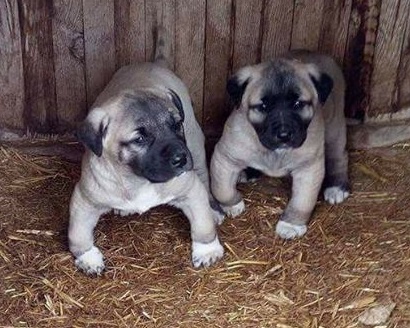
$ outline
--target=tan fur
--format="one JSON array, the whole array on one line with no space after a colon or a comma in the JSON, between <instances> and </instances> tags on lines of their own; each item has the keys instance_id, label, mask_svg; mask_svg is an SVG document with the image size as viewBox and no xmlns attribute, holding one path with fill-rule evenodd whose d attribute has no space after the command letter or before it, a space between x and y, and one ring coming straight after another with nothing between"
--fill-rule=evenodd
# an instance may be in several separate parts
<instances>
[{"instance_id":1,"label":"tan fur","mask_svg":"<svg viewBox=\"0 0 410 328\"><path fill-rule=\"evenodd\" d=\"M138 65L132 65L121 68L96 100L89 114L88 118L97 129L104 120L110 123L103 141L103 151L100 158L88 150L83 158L81 178L76 186L70 202L69 246L76 259L77 266L88 273L100 273L104 267L101 252L93 245L93 230L102 214L114 209L121 214L140 213L160 204L171 204L181 209L190 221L192 242L192 259L195 266L212 264L222 256L223 249L218 240L216 226L208 199L208 173L206 165L203 134L195 118L188 91L180 79L167 69L152 63L146 63ZM164 183L153 183L142 177L135 175L129 167L120 163L117 155L121 140L131 136L135 128L134 123L122 106L122 99L125 93L142 95L146 94L152 97L158 97L167 101L168 97L167 89L172 89L181 99L185 115L184 127L186 140L194 162L194 171L186 172Z\"/></svg>"},{"instance_id":2,"label":"tan fur","mask_svg":"<svg viewBox=\"0 0 410 328\"><path fill-rule=\"evenodd\" d=\"M316 203L317 197L325 175L325 152L333 171L342 175L347 174L346 133L344 113L344 92L345 86L343 76L340 70L331 58L324 56L303 52L289 54L285 59L289 66L294 68L297 76L297 82L302 94L301 99L312 100L313 104L303 115L313 117L310 123L306 140L301 147L293 149L280 149L272 151L264 147L259 140L256 132L249 120L260 119L249 109L250 105L260 103L262 90L265 86L262 80L263 72L270 64L269 62L243 68L238 73L243 81L250 79L239 106L233 110L225 125L223 134L215 148L210 167L212 193L221 204L228 214L242 202L242 198L236 187L237 181L241 171L248 167L255 168L270 176L279 177L290 174L293 178L291 199L281 218L285 222L295 226L303 226L307 224ZM318 96L309 75L318 76L320 72L325 72L333 79L334 87L324 106L319 105ZM296 233L288 235L279 233L283 238L292 238L304 233Z\"/></svg>"}]
</instances>

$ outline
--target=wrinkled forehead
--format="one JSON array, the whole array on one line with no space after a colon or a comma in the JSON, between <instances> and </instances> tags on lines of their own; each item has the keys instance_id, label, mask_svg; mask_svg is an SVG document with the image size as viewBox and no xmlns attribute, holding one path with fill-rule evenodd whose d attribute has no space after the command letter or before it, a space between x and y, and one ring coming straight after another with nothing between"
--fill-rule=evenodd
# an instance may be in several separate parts
<instances>
[{"instance_id":1,"label":"wrinkled forehead","mask_svg":"<svg viewBox=\"0 0 410 328\"><path fill-rule=\"evenodd\" d=\"M123 109L122 122L124 124L133 126L138 125L147 126L145 127L162 125L172 120L172 114L167 110L170 105L166 100L156 96L147 94L143 95L131 95L125 94L121 100L121 105Z\"/></svg>"},{"instance_id":2,"label":"wrinkled forehead","mask_svg":"<svg viewBox=\"0 0 410 328\"><path fill-rule=\"evenodd\" d=\"M260 78L255 87L255 91L251 95L251 101L257 102L266 98L272 98L287 100L298 100L296 99L311 100L314 96L314 89L304 64L287 60L276 60L266 64L265 68L261 71Z\"/></svg>"}]
</instances>

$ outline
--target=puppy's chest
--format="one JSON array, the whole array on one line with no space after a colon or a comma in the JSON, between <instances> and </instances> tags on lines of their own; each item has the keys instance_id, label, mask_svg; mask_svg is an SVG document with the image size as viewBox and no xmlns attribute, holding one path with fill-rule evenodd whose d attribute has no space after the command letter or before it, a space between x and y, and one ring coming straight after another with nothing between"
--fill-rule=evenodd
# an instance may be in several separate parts
<instances>
[{"instance_id":1,"label":"puppy's chest","mask_svg":"<svg viewBox=\"0 0 410 328\"><path fill-rule=\"evenodd\" d=\"M112 205L113 208L122 211L130 213L141 213L145 212L151 208L163 204L165 204L171 201L173 197L161 195L152 185L147 185L141 187L137 189L132 189L132 187L122 190L120 194L115 197L115 200Z\"/></svg>"},{"instance_id":2,"label":"puppy's chest","mask_svg":"<svg viewBox=\"0 0 410 328\"><path fill-rule=\"evenodd\" d=\"M255 161L253 167L260 170L265 174L269 176L276 177L281 177L290 174L291 170L291 165L290 157L288 153L284 151L277 152L261 153Z\"/></svg>"}]
</instances>

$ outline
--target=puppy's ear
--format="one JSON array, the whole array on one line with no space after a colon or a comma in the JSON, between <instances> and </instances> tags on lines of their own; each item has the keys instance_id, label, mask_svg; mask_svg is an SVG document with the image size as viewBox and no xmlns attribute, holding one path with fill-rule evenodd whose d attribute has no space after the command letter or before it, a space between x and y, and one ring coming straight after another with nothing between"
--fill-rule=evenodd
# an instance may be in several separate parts
<instances>
[{"instance_id":1,"label":"puppy's ear","mask_svg":"<svg viewBox=\"0 0 410 328\"><path fill-rule=\"evenodd\" d=\"M317 91L318 95L319 101L322 105L325 103L333 88L334 83L333 80L328 74L324 73L320 73L316 76L310 74L310 77Z\"/></svg>"},{"instance_id":2,"label":"puppy's ear","mask_svg":"<svg viewBox=\"0 0 410 328\"><path fill-rule=\"evenodd\" d=\"M79 124L76 131L76 135L77 139L87 147L95 154L99 157L102 155L103 147L103 139L107 131L109 122L107 117L102 115L98 110L93 110L87 117L84 121Z\"/></svg>"},{"instance_id":3,"label":"puppy's ear","mask_svg":"<svg viewBox=\"0 0 410 328\"><path fill-rule=\"evenodd\" d=\"M170 97L173 103L178 111L177 113L172 113L175 117L175 114L178 114L177 115L179 119L178 121L183 122L185 117L184 111L181 99L180 98L177 94L176 92L171 89L168 89L168 94Z\"/></svg>"},{"instance_id":4,"label":"puppy's ear","mask_svg":"<svg viewBox=\"0 0 410 328\"><path fill-rule=\"evenodd\" d=\"M242 100L242 97L248 84L249 84L251 77L251 67L248 66L241 69L236 73L228 80L226 89L235 107L239 107Z\"/></svg>"}]
</instances>

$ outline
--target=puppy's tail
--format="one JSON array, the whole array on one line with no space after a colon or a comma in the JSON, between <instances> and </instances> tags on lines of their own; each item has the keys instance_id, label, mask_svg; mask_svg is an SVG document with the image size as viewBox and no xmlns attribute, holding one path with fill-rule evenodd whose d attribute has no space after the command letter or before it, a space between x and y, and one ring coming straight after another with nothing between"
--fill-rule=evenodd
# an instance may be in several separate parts
<instances>
[{"instance_id":1,"label":"puppy's tail","mask_svg":"<svg viewBox=\"0 0 410 328\"><path fill-rule=\"evenodd\" d=\"M161 25L157 27L156 35L155 54L154 59L154 63L165 68L170 68L171 49L171 45L167 42L166 41L166 29Z\"/></svg>"}]
</instances>

